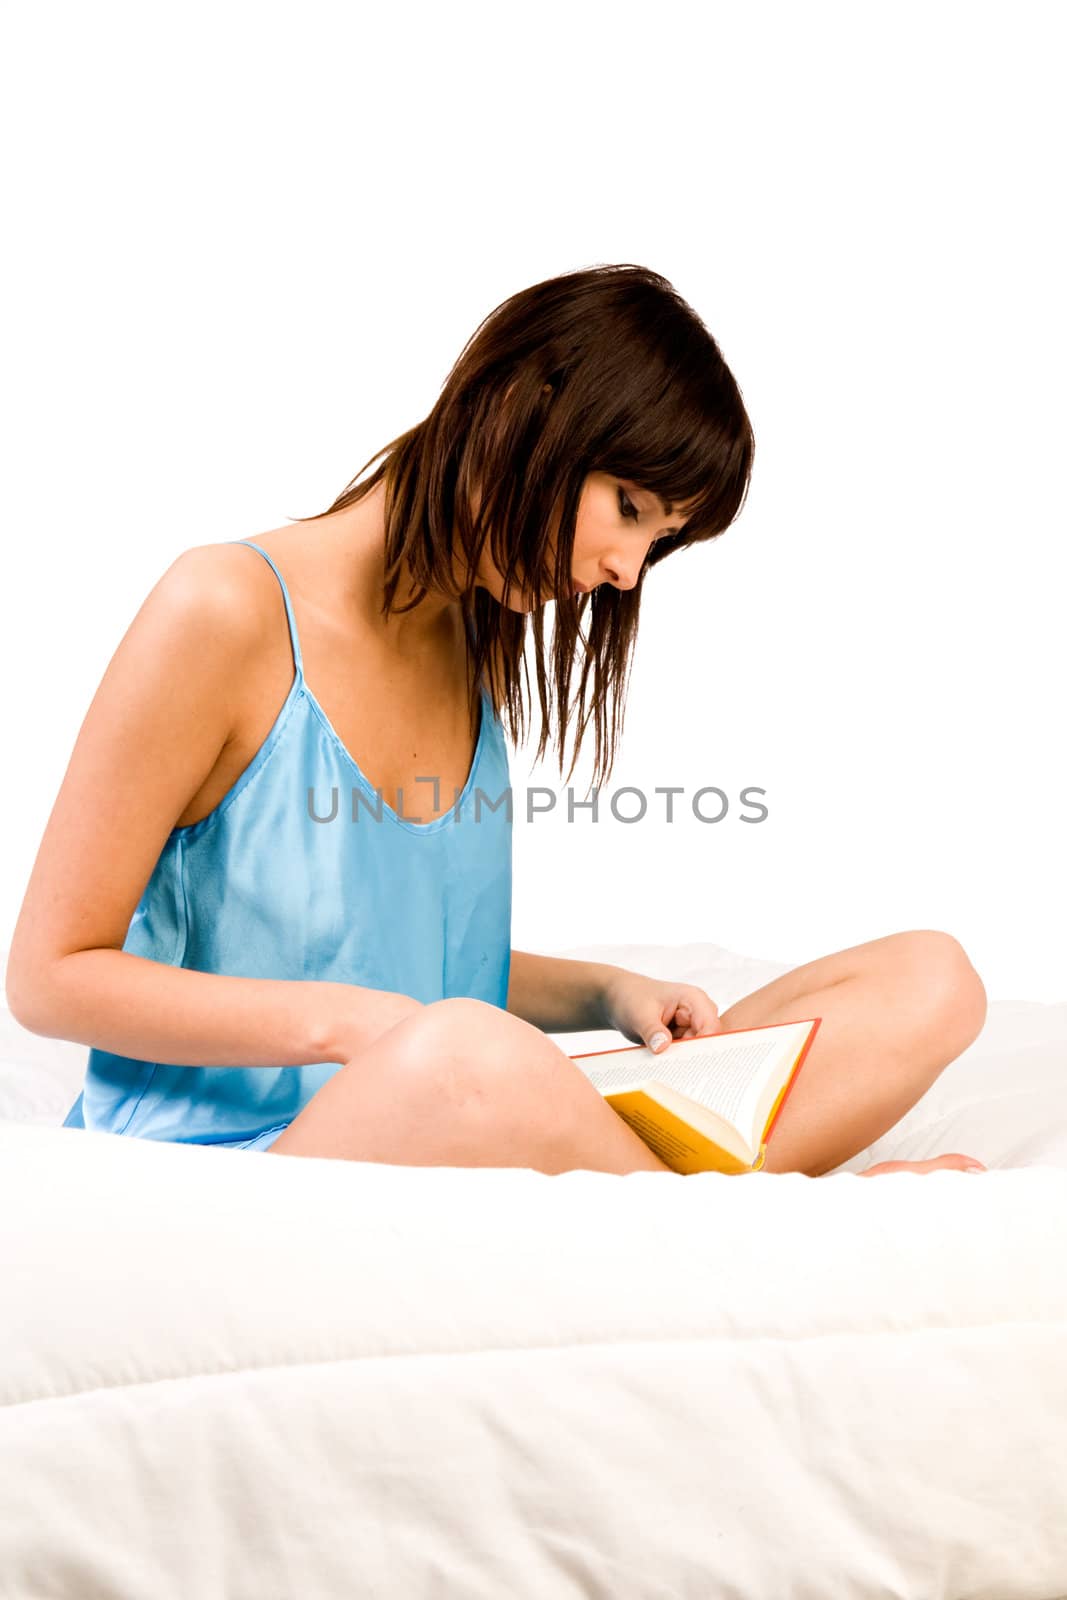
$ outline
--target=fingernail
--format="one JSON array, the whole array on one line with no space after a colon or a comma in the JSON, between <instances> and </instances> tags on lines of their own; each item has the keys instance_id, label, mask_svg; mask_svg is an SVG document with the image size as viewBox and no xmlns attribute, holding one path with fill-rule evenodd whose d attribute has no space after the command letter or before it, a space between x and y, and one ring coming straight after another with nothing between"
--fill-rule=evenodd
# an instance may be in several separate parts
<instances>
[{"instance_id":1,"label":"fingernail","mask_svg":"<svg viewBox=\"0 0 1067 1600\"><path fill-rule=\"evenodd\" d=\"M987 1169L979 1165L968 1165L961 1169L967 1173L980 1173L986 1171Z\"/></svg>"},{"instance_id":2,"label":"fingernail","mask_svg":"<svg viewBox=\"0 0 1067 1600\"><path fill-rule=\"evenodd\" d=\"M664 1032L658 1032L652 1036L649 1042L649 1046L653 1051L657 1050L663 1045L669 1043L669 1035Z\"/></svg>"}]
</instances>

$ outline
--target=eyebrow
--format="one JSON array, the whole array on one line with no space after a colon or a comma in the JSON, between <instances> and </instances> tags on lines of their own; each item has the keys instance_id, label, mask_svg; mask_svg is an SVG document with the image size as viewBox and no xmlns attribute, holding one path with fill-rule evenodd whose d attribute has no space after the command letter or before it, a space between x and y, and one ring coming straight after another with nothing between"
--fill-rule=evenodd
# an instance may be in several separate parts
<instances>
[{"instance_id":1,"label":"eyebrow","mask_svg":"<svg viewBox=\"0 0 1067 1600\"><path fill-rule=\"evenodd\" d=\"M662 506L664 515L671 515L674 509L671 503L665 501L662 497L657 494L656 497ZM664 531L668 534L678 534L681 530L675 526Z\"/></svg>"},{"instance_id":2,"label":"eyebrow","mask_svg":"<svg viewBox=\"0 0 1067 1600\"><path fill-rule=\"evenodd\" d=\"M663 515L671 515L674 509L671 503L664 500L657 492L655 496L663 510ZM680 528L673 527L665 530L666 533L671 535L680 533ZM630 487L637 488L636 484Z\"/></svg>"}]
</instances>

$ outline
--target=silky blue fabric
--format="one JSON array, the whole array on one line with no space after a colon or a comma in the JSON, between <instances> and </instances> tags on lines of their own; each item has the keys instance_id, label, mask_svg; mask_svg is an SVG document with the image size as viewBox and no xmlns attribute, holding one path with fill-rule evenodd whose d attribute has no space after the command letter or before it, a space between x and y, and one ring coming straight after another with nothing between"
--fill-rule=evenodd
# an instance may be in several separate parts
<instances>
[{"instance_id":1,"label":"silky blue fabric","mask_svg":"<svg viewBox=\"0 0 1067 1600\"><path fill-rule=\"evenodd\" d=\"M479 737L466 785L450 810L425 825L406 820L381 799L344 746L305 681L290 594L271 556L253 541L237 539L268 561L281 586L294 657L295 679L261 748L208 817L171 831L130 924L123 950L189 970L264 979L307 979L342 982L405 994L424 1002L465 995L505 1008L509 976L512 878L512 811L506 735L483 686ZM166 1141L219 1144L270 1143L338 1069L340 1062L281 1067L186 1066L132 1059L92 1048L82 1089L63 1125ZM429 783L407 799L407 809L418 810L422 794L438 801Z\"/></svg>"}]
</instances>

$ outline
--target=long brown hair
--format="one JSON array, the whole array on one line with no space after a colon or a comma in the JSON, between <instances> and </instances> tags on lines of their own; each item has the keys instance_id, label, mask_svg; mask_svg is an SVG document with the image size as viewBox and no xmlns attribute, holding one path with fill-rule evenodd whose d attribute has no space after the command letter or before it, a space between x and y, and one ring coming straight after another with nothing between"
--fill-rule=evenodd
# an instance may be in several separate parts
<instances>
[{"instance_id":1,"label":"long brown hair","mask_svg":"<svg viewBox=\"0 0 1067 1600\"><path fill-rule=\"evenodd\" d=\"M548 279L509 297L485 318L460 353L429 416L371 457L321 517L358 502L385 477L385 615L414 608L430 588L452 594L461 604L471 670L471 716L487 663L494 706L506 712L512 740L526 739L526 707L518 669L530 685L525 656L528 625L533 633L542 731L535 759L540 760L550 739L543 606L527 614L511 611L474 583L484 545L505 582L556 596L553 689L558 722L560 773L570 713L578 710L570 779L589 720L585 689L592 670L596 785L604 783L614 764L646 570L684 547L719 536L736 518L747 494L755 440L738 385L703 322L662 275L639 265L591 266ZM680 532L655 540L636 585L624 592L607 583L577 600L570 594L573 538L583 483L592 471L631 479L669 504L695 502ZM408 606L392 603L405 564L418 587ZM585 648L575 708L567 704L578 639ZM468 574L461 591L453 577L454 539ZM549 523L557 509L560 515L553 565ZM360 472L384 455L386 459L360 484ZM588 635L578 625L588 609Z\"/></svg>"}]
</instances>

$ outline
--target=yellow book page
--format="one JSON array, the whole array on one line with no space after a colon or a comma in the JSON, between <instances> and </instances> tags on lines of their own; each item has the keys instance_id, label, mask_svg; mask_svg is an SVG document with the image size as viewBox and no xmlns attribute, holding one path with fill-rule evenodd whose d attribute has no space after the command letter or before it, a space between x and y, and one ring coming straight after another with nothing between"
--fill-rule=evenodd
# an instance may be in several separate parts
<instances>
[{"instance_id":1,"label":"yellow book page","mask_svg":"<svg viewBox=\"0 0 1067 1600\"><path fill-rule=\"evenodd\" d=\"M681 1175L713 1170L729 1174L745 1173L755 1169L709 1139L653 1100L641 1089L606 1094L604 1098L665 1164ZM762 1166L763 1154L762 1149L756 1166Z\"/></svg>"},{"instance_id":2,"label":"yellow book page","mask_svg":"<svg viewBox=\"0 0 1067 1600\"><path fill-rule=\"evenodd\" d=\"M782 1086L771 1107L762 1131L761 1158L760 1164L762 1165L762 1154L766 1149L765 1141L768 1133L775 1119L779 1107L793 1079L796 1063L794 1062L788 1078Z\"/></svg>"}]
</instances>

